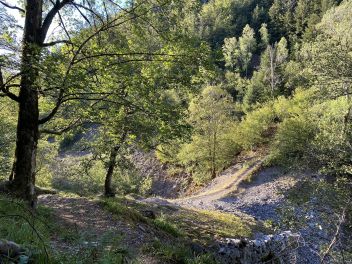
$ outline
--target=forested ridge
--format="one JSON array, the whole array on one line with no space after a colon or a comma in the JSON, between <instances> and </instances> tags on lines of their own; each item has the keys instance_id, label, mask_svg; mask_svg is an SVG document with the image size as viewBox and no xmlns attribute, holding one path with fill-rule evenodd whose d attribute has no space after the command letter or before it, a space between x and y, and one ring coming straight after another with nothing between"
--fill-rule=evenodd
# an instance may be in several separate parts
<instances>
[{"instance_id":1,"label":"forested ridge","mask_svg":"<svg viewBox=\"0 0 352 264\"><path fill-rule=\"evenodd\" d=\"M0 263L348 263L352 261L351 221L352 173L352 0L341 0L42 0L12 1L4 0L0 4Z\"/></svg>"}]
</instances>

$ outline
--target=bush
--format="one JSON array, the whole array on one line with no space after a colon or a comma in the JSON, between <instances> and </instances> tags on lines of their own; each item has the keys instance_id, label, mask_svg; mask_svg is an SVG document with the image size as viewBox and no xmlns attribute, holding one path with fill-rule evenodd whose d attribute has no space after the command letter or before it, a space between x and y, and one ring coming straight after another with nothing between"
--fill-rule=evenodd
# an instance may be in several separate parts
<instances>
[{"instance_id":1,"label":"bush","mask_svg":"<svg viewBox=\"0 0 352 264\"><path fill-rule=\"evenodd\" d=\"M233 100L228 93L219 87L208 86L202 92L202 94L192 100L189 110L190 114L189 121L194 128L191 142L187 144L183 144L177 157L181 164L188 167L190 172L198 177L195 177L196 182L199 183L206 181L210 177L214 177L228 165L239 151L239 145L233 139L233 129L235 124Z\"/></svg>"},{"instance_id":2,"label":"bush","mask_svg":"<svg viewBox=\"0 0 352 264\"><path fill-rule=\"evenodd\" d=\"M351 173L351 168L350 164L351 156L351 146L352 136L350 123L346 122L346 117L350 107L346 98L341 98L332 100L318 101L314 104L311 104L308 99L303 98L304 93L298 93L294 98L285 102L282 100L275 106L279 109L285 105L286 111L281 111L281 118L283 121L279 124L278 129L272 149L271 157L271 161L275 163L292 167L293 165L302 166L306 166L312 168L316 168L335 173Z\"/></svg>"},{"instance_id":3,"label":"bush","mask_svg":"<svg viewBox=\"0 0 352 264\"><path fill-rule=\"evenodd\" d=\"M351 117L347 117L351 106L346 98L340 98L335 100L330 100L321 104L317 105L311 109L311 113L316 121L318 129L318 131L312 144L312 148L314 152L316 159L319 160L320 164L326 172L352 175L352 168L351 164L352 156L352 132Z\"/></svg>"},{"instance_id":4,"label":"bush","mask_svg":"<svg viewBox=\"0 0 352 264\"><path fill-rule=\"evenodd\" d=\"M53 167L57 161L56 156L57 158L57 154L58 146L56 143L51 143L47 140L39 140L38 147L37 162L37 166L36 185L40 186L41 187L50 188L52 187L53 175Z\"/></svg>"},{"instance_id":5,"label":"bush","mask_svg":"<svg viewBox=\"0 0 352 264\"><path fill-rule=\"evenodd\" d=\"M242 121L239 125L236 132L234 136L236 141L243 149L248 150L252 149L258 146L269 142L269 138L266 132L268 132L272 126L274 122L276 115L272 103L268 103L263 106L247 114L247 115Z\"/></svg>"},{"instance_id":6,"label":"bush","mask_svg":"<svg viewBox=\"0 0 352 264\"><path fill-rule=\"evenodd\" d=\"M91 156L85 157L76 157L70 156L65 158L55 159L56 162L52 169L52 173L54 174L53 181L52 185L55 189L63 191L72 192L82 196L87 195L96 194L102 192L105 180L105 173L106 173L104 165L101 161L91 161Z\"/></svg>"},{"instance_id":7,"label":"bush","mask_svg":"<svg viewBox=\"0 0 352 264\"><path fill-rule=\"evenodd\" d=\"M6 180L10 174L12 167L15 148L16 136L16 120L17 115L16 108L17 106L10 104L10 102L5 99L0 97L0 105L2 106L0 112L0 180Z\"/></svg>"},{"instance_id":8,"label":"bush","mask_svg":"<svg viewBox=\"0 0 352 264\"><path fill-rule=\"evenodd\" d=\"M275 141L273 145L271 156L272 161L279 164L284 165L291 167L299 164L305 159L312 156L310 152L311 148L309 146L314 139L316 132L316 127L314 123L309 120L306 116L298 116L292 118L286 119L280 124L277 133L275 137Z\"/></svg>"}]
</instances>

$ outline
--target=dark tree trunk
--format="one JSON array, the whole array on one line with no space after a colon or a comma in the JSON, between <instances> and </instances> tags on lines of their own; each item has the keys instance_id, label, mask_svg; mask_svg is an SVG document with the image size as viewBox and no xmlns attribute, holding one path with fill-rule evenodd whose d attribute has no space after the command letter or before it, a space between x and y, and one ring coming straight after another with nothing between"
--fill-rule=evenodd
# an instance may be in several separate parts
<instances>
[{"instance_id":1,"label":"dark tree trunk","mask_svg":"<svg viewBox=\"0 0 352 264\"><path fill-rule=\"evenodd\" d=\"M113 197L115 196L115 192L112 187L112 179L113 175L116 165L116 161L118 153L127 136L127 132L125 130L122 135L120 141L120 143L114 146L111 150L110 155L107 172L105 180L105 190L104 195L107 197Z\"/></svg>"},{"instance_id":2,"label":"dark tree trunk","mask_svg":"<svg viewBox=\"0 0 352 264\"><path fill-rule=\"evenodd\" d=\"M29 202L33 208L36 200L35 193L35 181L37 145L39 136L39 126L38 89L37 85L38 79L38 65L40 58L40 47L42 16L42 0L27 0L25 24L23 42L21 76L19 98L19 108L15 157L11 186L14 193L21 198Z\"/></svg>"},{"instance_id":3,"label":"dark tree trunk","mask_svg":"<svg viewBox=\"0 0 352 264\"><path fill-rule=\"evenodd\" d=\"M108 165L108 168L105 181L105 191L104 195L107 197L113 197L115 196L115 192L112 187L112 179L116 164L116 162L118 151L120 147L121 146L117 145L111 150L110 157Z\"/></svg>"}]
</instances>

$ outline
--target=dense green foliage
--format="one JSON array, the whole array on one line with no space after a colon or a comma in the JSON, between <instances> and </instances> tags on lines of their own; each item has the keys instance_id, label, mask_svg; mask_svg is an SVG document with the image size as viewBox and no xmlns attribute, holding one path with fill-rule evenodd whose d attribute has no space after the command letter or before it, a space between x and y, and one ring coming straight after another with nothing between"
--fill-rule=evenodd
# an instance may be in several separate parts
<instances>
[{"instance_id":1,"label":"dense green foliage","mask_svg":"<svg viewBox=\"0 0 352 264\"><path fill-rule=\"evenodd\" d=\"M13 159L14 154L15 132L16 127L15 110L16 112L15 106L12 106L9 101L3 98L0 98L1 107L0 114L0 155L0 180L3 175L9 175L12 167L11 163Z\"/></svg>"},{"instance_id":2,"label":"dense green foliage","mask_svg":"<svg viewBox=\"0 0 352 264\"><path fill-rule=\"evenodd\" d=\"M216 176L219 171L231 161L238 150L237 146L231 135L234 126L233 105L230 95L220 88L211 86L205 88L200 96L193 99L190 105L189 110L190 114L189 121L192 125L194 129L191 142L182 146L179 154L179 158L182 163L193 172L198 181L202 182L202 178L206 175Z\"/></svg>"},{"instance_id":3,"label":"dense green foliage","mask_svg":"<svg viewBox=\"0 0 352 264\"><path fill-rule=\"evenodd\" d=\"M103 183L104 169L109 168L111 149L119 149L116 159L117 168L114 173L119 189L139 192L142 180L134 169L129 155L131 148L160 149L158 156L168 164L185 167L199 184L220 172L239 151L254 149L268 143L272 152L270 162L291 165L314 164L314 168L339 173L350 173L351 123L351 109L350 94L352 61L351 56L352 39L349 31L351 24L349 13L351 5L350 1L273 1L258 1L214 0L203 4L193 1L163 6L158 13L145 13L145 19L136 19L113 30L103 32L83 47L85 56L79 56L67 73L64 82L71 87L65 93L65 101L54 119L44 127L43 132L64 131L67 126L73 129L59 137L61 153L75 146L76 151L84 150L92 153L92 157L79 163L78 173L91 171L92 178L99 178L95 190ZM14 146L16 106L1 98L2 109L1 130L1 170L3 178L10 174ZM64 65L73 58L68 47L64 45L43 53L42 85L51 91L66 70ZM39 154L38 184L44 186L58 186L58 180L51 180L55 166L49 162L57 155L57 150L43 134ZM9 17L1 34L4 47L15 42L15 33L10 29L13 22ZM49 91L48 96L40 98L42 113L48 113L55 101ZM88 27L76 34L72 41L79 43L80 39L90 35L93 29ZM83 134L75 140L82 143L69 142L68 138ZM140 11L147 11L150 5L144 5ZM112 54L108 58L98 54ZM62 149L65 144L70 148ZM11 56L2 59L11 60Z\"/></svg>"},{"instance_id":4,"label":"dense green foliage","mask_svg":"<svg viewBox=\"0 0 352 264\"><path fill-rule=\"evenodd\" d=\"M244 26L242 37L224 38L224 46L217 50L223 52L226 68L217 73L225 77L217 84L231 90L236 109L243 109L236 114L243 121L234 126L232 139L244 149L252 149L266 143L271 145L271 162L299 167L303 165L337 174L350 174L351 144L351 84L350 79L351 39L349 29L352 23L348 14L351 9L351 1L345 1L338 8L328 9L337 3L324 1L317 3L306 1L295 1L295 5L275 0L269 11L272 20L266 24L262 24L256 35L249 25ZM229 1L211 1L205 9L208 13L211 5L214 11L221 8L226 8L226 4L231 5ZM280 31L274 24L280 25ZM252 74L247 73L250 67ZM281 12L287 8L287 13ZM289 44L285 37L291 40ZM281 35L281 39L274 37Z\"/></svg>"},{"instance_id":5,"label":"dense green foliage","mask_svg":"<svg viewBox=\"0 0 352 264\"><path fill-rule=\"evenodd\" d=\"M166 164L170 175L188 174L193 185L202 185L219 175L241 152L263 149L268 152L266 164L298 170L309 170L332 176L334 183L309 185L313 192L338 193L331 207L340 212L350 201L348 187L352 179L352 0L206 0L160 0L142 1L126 1L122 7L110 0L103 6L100 1L81 1L90 7L74 6L82 13L66 8L59 12L72 18L66 25L60 20L60 39L69 36L69 40L31 49L41 49L30 68L38 72L35 81L40 120L48 120L37 125L39 141L30 163L36 165L36 185L84 195L100 193L110 174L114 182L109 187L121 194L136 193L147 196L153 184L152 174L146 177L136 168L134 154L140 150L155 152L160 162ZM15 20L0 3L0 74L0 180L7 180L13 171L16 142L17 115L19 110L18 97L22 73L20 43ZM38 258L45 257L40 242L45 244L49 238L42 224L38 222L38 230L44 234L44 242L34 238L29 226L21 219L8 226L1 217L0 230L3 237L17 241L39 253ZM183 247L173 247L156 242L151 249L165 260L175 259L183 263L212 263L208 255L194 256ZM176 236L182 236L174 225L160 217L152 222L156 227ZM113 203L106 202L107 208L119 214L128 210ZM0 201L2 209L16 213L20 208L8 206L6 201ZM44 13L48 14L53 1L44 1ZM112 255L106 263L122 258L123 254ZM131 217L146 220L139 214L131 213ZM17 131L17 142L23 131ZM13 231L18 226L22 226L18 232ZM30 246L29 239L35 241Z\"/></svg>"}]
</instances>

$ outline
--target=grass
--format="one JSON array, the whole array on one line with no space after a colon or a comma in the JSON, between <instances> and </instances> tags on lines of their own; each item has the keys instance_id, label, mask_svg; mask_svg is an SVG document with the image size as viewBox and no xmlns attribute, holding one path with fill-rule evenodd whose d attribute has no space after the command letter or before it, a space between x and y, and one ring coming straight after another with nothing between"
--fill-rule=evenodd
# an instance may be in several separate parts
<instances>
[{"instance_id":1,"label":"grass","mask_svg":"<svg viewBox=\"0 0 352 264\"><path fill-rule=\"evenodd\" d=\"M189 209L187 210L183 209L169 216L168 220L172 223L176 224L180 230L182 230L191 240L198 241L202 244L207 245L212 244L213 241L222 238L230 238L251 237L253 234L253 230L262 230L263 228L250 218L241 218L232 214L217 212L219 211L213 211Z\"/></svg>"},{"instance_id":2,"label":"grass","mask_svg":"<svg viewBox=\"0 0 352 264\"><path fill-rule=\"evenodd\" d=\"M73 248L71 248L71 252L64 252L57 256L60 261L55 263L64 263L87 264L115 264L119 264L126 263L125 260L128 259L132 259L129 253L125 248L121 246L121 236L116 236L116 234L110 233L106 233L101 237L97 239L92 240L87 234L81 234L77 240L76 240Z\"/></svg>"},{"instance_id":3,"label":"grass","mask_svg":"<svg viewBox=\"0 0 352 264\"><path fill-rule=\"evenodd\" d=\"M24 248L26 249L26 255L30 256L31 259L37 263L48 263L50 258L50 251L48 253L50 232L51 228L47 224L47 219L50 218L50 209L39 207L36 213L34 214L27 208L25 204L21 202L2 195L0 198L0 238L20 244Z\"/></svg>"},{"instance_id":4,"label":"grass","mask_svg":"<svg viewBox=\"0 0 352 264\"><path fill-rule=\"evenodd\" d=\"M175 224L170 223L165 215L161 214L154 219L146 218L138 209L137 203L133 208L131 201L132 200L128 200L119 198L102 198L101 202L105 208L109 211L114 214L114 216L118 218L129 222L133 224L137 224L144 223L163 231L175 237L180 237L184 235L178 228Z\"/></svg>"},{"instance_id":5,"label":"grass","mask_svg":"<svg viewBox=\"0 0 352 264\"><path fill-rule=\"evenodd\" d=\"M121 245L120 241L121 237L114 234L105 234L100 238L92 240L88 234L82 234L72 228L59 224L56 220L51 209L39 206L34 214L24 204L25 203L0 194L0 238L6 240L15 242L25 249L25 255L29 257L29 263L47 264L76 263L88 264L91 263L123 263L124 259L129 258L133 259ZM57 248L57 243L65 245L65 249L60 250L51 247L51 241L56 240L55 245ZM4 260L0 258L0 263Z\"/></svg>"},{"instance_id":6,"label":"grass","mask_svg":"<svg viewBox=\"0 0 352 264\"><path fill-rule=\"evenodd\" d=\"M155 240L152 244L145 247L144 250L146 252L151 252L161 260L165 263L190 264L216 264L217 262L211 254L201 253L194 253L189 247L184 244L176 244L162 243L158 240Z\"/></svg>"},{"instance_id":7,"label":"grass","mask_svg":"<svg viewBox=\"0 0 352 264\"><path fill-rule=\"evenodd\" d=\"M249 217L239 217L235 215L216 211L212 211L158 206L137 202L132 199L116 198L103 199L102 202L107 210L113 213L116 217L137 223L142 222L167 233L175 237L183 238L190 241L195 241L204 245L208 245L218 238L229 238L252 237L254 231L267 231L265 227ZM143 217L142 213L145 210L152 210L157 216L155 220Z\"/></svg>"},{"instance_id":8,"label":"grass","mask_svg":"<svg viewBox=\"0 0 352 264\"><path fill-rule=\"evenodd\" d=\"M104 208L114 214L115 217L125 220L131 223L147 223L148 219L141 214L141 213L130 206L125 202L128 201L120 198L102 198L100 201Z\"/></svg>"},{"instance_id":9,"label":"grass","mask_svg":"<svg viewBox=\"0 0 352 264\"><path fill-rule=\"evenodd\" d=\"M153 224L158 228L176 237L182 237L185 235L183 231L175 224L171 223L165 214L162 213L162 214L153 221Z\"/></svg>"}]
</instances>

